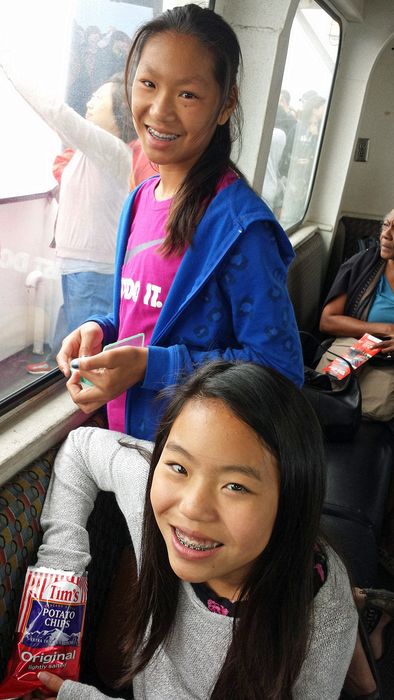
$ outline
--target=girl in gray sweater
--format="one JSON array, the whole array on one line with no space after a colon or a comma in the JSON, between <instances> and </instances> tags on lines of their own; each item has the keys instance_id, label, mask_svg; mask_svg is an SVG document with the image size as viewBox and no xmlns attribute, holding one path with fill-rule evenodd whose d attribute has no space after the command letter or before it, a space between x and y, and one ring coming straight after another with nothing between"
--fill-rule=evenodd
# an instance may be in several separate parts
<instances>
[{"instance_id":1,"label":"girl in gray sweater","mask_svg":"<svg viewBox=\"0 0 394 700\"><path fill-rule=\"evenodd\" d=\"M352 656L357 632L357 616L346 571L334 552L320 539L318 531L325 484L324 462L319 425L308 403L293 384L273 370L249 363L240 364L220 361L203 366L173 393L158 433L149 468L143 451L153 446L117 433L89 427L72 432L59 452L43 514L44 540L39 552L38 565L82 572L90 560L86 522L99 490L113 491L126 519L137 557L139 578L123 611L130 618L123 676L118 687L132 687L135 700L285 700L337 700ZM40 672L40 680L62 700L103 700L107 697L92 687Z\"/></svg>"}]
</instances>

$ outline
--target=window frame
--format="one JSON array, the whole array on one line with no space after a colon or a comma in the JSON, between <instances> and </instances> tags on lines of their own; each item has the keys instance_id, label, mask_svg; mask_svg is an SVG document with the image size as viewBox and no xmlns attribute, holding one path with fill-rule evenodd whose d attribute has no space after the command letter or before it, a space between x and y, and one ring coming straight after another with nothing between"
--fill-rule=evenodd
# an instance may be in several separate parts
<instances>
[{"instance_id":1,"label":"window frame","mask_svg":"<svg viewBox=\"0 0 394 700\"><path fill-rule=\"evenodd\" d=\"M65 382L65 378L62 372L57 368L55 368L43 376L38 377L19 389L0 399L0 419L5 420L14 410L19 408L50 387L56 384L62 385L61 380ZM0 206L11 203L41 199L51 196L56 188L48 190L29 194L24 194L8 197L0 197ZM156 0L132 0L131 4L155 8ZM208 0L207 7L212 10L215 9L216 0Z\"/></svg>"},{"instance_id":2,"label":"window frame","mask_svg":"<svg viewBox=\"0 0 394 700\"><path fill-rule=\"evenodd\" d=\"M331 7L324 2L319 0L314 1L329 14L329 16L339 24L339 38L338 51L329 94L327 101L327 106L319 146L317 152L316 162L310 186L308 197L306 201L303 217L287 229L286 232L289 238L295 233L306 218L312 196L319 164L324 137L331 105L332 96L338 68L341 51L343 34L343 24L341 19ZM0 417L4 416L39 394L47 388L61 381L64 377L60 370L56 368L44 376L40 376L35 379L25 386L11 393L6 397L0 400ZM44 198L51 194L52 190L30 194L4 198L0 198L0 205L14 202L34 200ZM215 12L216 0L209 0L207 7Z\"/></svg>"},{"instance_id":3,"label":"window frame","mask_svg":"<svg viewBox=\"0 0 394 700\"><path fill-rule=\"evenodd\" d=\"M305 207L303 215L299 220L284 230L289 238L298 231L301 225L306 221L316 179L323 144L330 111L333 93L338 70L343 38L343 25L342 18L336 13L332 7L322 0L314 0L321 8L326 11L329 16L339 24L339 37L338 50L334 69L332 77L331 86L327 100L327 105L324 117L319 145L316 154L316 160L310 184L308 196L305 202ZM293 22L295 17L294 14Z\"/></svg>"},{"instance_id":4,"label":"window frame","mask_svg":"<svg viewBox=\"0 0 394 700\"><path fill-rule=\"evenodd\" d=\"M39 377L20 389L10 394L5 398L0 400L0 418L4 416L39 394L40 392L54 384L59 382L64 376L58 368L55 368L45 376L39 376Z\"/></svg>"}]
</instances>

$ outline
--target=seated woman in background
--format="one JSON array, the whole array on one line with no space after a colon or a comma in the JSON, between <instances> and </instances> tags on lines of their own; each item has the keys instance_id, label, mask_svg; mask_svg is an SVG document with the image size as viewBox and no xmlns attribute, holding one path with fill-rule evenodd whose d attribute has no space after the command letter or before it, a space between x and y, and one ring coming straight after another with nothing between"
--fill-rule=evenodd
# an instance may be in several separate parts
<instances>
[{"instance_id":1,"label":"seated woman in background","mask_svg":"<svg viewBox=\"0 0 394 700\"><path fill-rule=\"evenodd\" d=\"M361 337L365 332L380 337L391 337L378 346L386 353L394 350L394 208L384 219L380 236L380 247L368 249L353 256L341 266L328 295L321 315L320 330L328 335Z\"/></svg>"},{"instance_id":2,"label":"seated woman in background","mask_svg":"<svg viewBox=\"0 0 394 700\"><path fill-rule=\"evenodd\" d=\"M380 245L356 254L342 264L327 297L321 316L320 331L337 338L331 346L334 352L340 355L356 340L366 333L385 339L378 345L383 355L392 353L394 349L394 208L384 218L380 235ZM371 366L369 362L357 371L362 395L362 406L363 416L371 419L392 422L394 415L394 365ZM385 524L380 549L380 562L394 577L394 491L391 486L385 505ZM374 649L375 657L379 658L383 652L383 626L387 625L390 618L385 613L374 633L378 649ZM327 351L316 366L319 371L336 357ZM355 668L360 669L356 663Z\"/></svg>"},{"instance_id":3,"label":"seated woman in background","mask_svg":"<svg viewBox=\"0 0 394 700\"><path fill-rule=\"evenodd\" d=\"M139 578L123 607L129 620L122 687L132 686L135 700L139 698L252 699L338 700L352 655L357 634L357 615L346 570L337 555L318 534L325 484L325 472L320 427L309 404L294 384L274 371L253 363L234 363L221 360L203 366L176 390L159 429L149 469L140 449L151 445L112 431L85 427L71 433L59 452L41 521L45 532L37 565L83 572L90 559L86 523L99 489L114 492L126 519L137 556ZM92 687L40 672L39 679L62 700L103 699L107 697Z\"/></svg>"},{"instance_id":4,"label":"seated woman in background","mask_svg":"<svg viewBox=\"0 0 394 700\"><path fill-rule=\"evenodd\" d=\"M368 333L384 340L379 345L382 354L388 354L394 351L394 209L385 216L380 236L380 246L371 248L357 254L342 264L327 297L320 319L320 330L338 339L330 348L339 355L357 339ZM391 366L389 375L386 367L373 367L368 364L363 366L360 377L363 403L363 416L377 420L388 421L394 417L394 381L388 381L393 374ZM334 355L327 352L320 361L317 369L321 369L330 361L334 359Z\"/></svg>"}]
</instances>

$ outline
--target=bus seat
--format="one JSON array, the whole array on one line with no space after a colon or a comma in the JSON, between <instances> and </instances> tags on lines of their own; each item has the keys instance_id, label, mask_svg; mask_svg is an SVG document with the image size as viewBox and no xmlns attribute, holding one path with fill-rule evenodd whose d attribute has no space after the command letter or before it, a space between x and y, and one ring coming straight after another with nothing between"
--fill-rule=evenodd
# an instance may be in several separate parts
<instances>
[{"instance_id":1,"label":"bus seat","mask_svg":"<svg viewBox=\"0 0 394 700\"><path fill-rule=\"evenodd\" d=\"M323 282L324 243L321 234L317 231L310 237L295 247L296 256L289 268L287 284L290 297L293 305L298 327L306 331L314 332L319 322L318 311L315 300L320 299Z\"/></svg>"},{"instance_id":2,"label":"bus seat","mask_svg":"<svg viewBox=\"0 0 394 700\"><path fill-rule=\"evenodd\" d=\"M357 217L343 216L342 221L345 229L343 255L343 261L362 250L373 245L377 245L381 228L381 221L377 219L366 219Z\"/></svg>"},{"instance_id":3,"label":"bus seat","mask_svg":"<svg viewBox=\"0 0 394 700\"><path fill-rule=\"evenodd\" d=\"M27 566L35 563L37 550L42 538L39 521L54 458L57 450L53 448L50 452L20 473L0 490L1 521L0 542L0 562L2 573L0 589L0 680L4 677L14 635ZM110 696L112 690L102 682L103 674L97 672L96 651L96 641L106 602L121 554L130 543L130 538L125 520L112 493L100 493L88 522L87 528L89 532L92 561L88 568L89 591L81 660L81 681L94 685Z\"/></svg>"},{"instance_id":4,"label":"bus seat","mask_svg":"<svg viewBox=\"0 0 394 700\"><path fill-rule=\"evenodd\" d=\"M323 288L322 300L323 302L333 282L339 268L342 263L353 255L372 245L374 240L377 242L380 231L381 224L380 220L346 216L342 216L338 223L334 238L333 246L331 251L324 283Z\"/></svg>"},{"instance_id":5,"label":"bus seat","mask_svg":"<svg viewBox=\"0 0 394 700\"><path fill-rule=\"evenodd\" d=\"M27 566L35 563L37 550L41 542L40 518L56 449L52 448L43 456L18 474L9 482L0 488L0 567L1 571L0 592L0 679L4 674L6 665L11 649L12 640L16 624Z\"/></svg>"},{"instance_id":6,"label":"bus seat","mask_svg":"<svg viewBox=\"0 0 394 700\"><path fill-rule=\"evenodd\" d=\"M58 446L51 449L20 472L10 481L0 487L0 680L4 677L7 662L11 651L27 567L35 564L37 552L41 542L40 518L51 473L53 463L57 452ZM115 503L113 494L102 493L98 498L88 523L93 559L89 572L90 589L85 629L87 640L91 642L95 633L95 615L103 608L106 593L110 587L112 572L124 542L126 525L122 521L123 517ZM106 428L106 421L102 413L98 412L88 420L87 424ZM87 678L90 672L88 666L91 662L89 647L94 645L87 643L84 647L82 658L87 666ZM93 611L89 618L89 610Z\"/></svg>"},{"instance_id":7,"label":"bus seat","mask_svg":"<svg viewBox=\"0 0 394 700\"><path fill-rule=\"evenodd\" d=\"M361 587L376 587L376 582L378 563L378 557L376 539L372 528L346 517L324 511L321 520L322 529L324 533L343 559L347 567L352 584Z\"/></svg>"},{"instance_id":8,"label":"bus seat","mask_svg":"<svg viewBox=\"0 0 394 700\"><path fill-rule=\"evenodd\" d=\"M393 435L384 423L363 421L353 441L344 443L326 443L327 477L327 487L322 520L323 529L345 557L355 584L362 587L375 585L377 573L377 550L381 533L385 502L388 494L393 465Z\"/></svg>"}]
</instances>

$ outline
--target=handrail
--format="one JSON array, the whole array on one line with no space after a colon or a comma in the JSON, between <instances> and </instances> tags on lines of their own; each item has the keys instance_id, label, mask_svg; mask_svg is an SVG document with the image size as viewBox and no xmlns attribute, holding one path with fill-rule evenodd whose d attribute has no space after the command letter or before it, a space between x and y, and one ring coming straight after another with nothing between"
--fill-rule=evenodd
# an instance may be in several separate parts
<instances>
[{"instance_id":1,"label":"handrail","mask_svg":"<svg viewBox=\"0 0 394 700\"><path fill-rule=\"evenodd\" d=\"M8 197L2 198L0 195L0 204L5 204L18 202L23 201L29 201L48 197L50 195L54 197L57 189L57 185L52 188L52 189L42 192L35 193L22 195L17 195L12 197Z\"/></svg>"}]
</instances>

